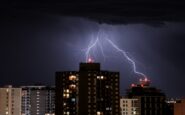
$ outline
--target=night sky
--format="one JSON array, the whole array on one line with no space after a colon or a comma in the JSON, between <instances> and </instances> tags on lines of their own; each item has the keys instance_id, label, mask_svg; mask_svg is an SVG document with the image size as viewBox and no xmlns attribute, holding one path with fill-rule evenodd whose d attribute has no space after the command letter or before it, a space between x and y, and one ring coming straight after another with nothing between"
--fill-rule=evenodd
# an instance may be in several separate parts
<instances>
[{"instance_id":1,"label":"night sky","mask_svg":"<svg viewBox=\"0 0 185 115\"><path fill-rule=\"evenodd\" d=\"M153 8L150 7L142 8L146 5L144 1L138 5L130 3L121 3L126 6L126 8L117 3L110 5L111 0L109 4L104 4L104 2L96 2L89 4L85 2L63 2L63 4L51 4L45 3L44 5L34 3L30 5L27 3L13 2L9 4L1 4L0 40L0 85L12 84L15 85L29 85L37 83L52 85L54 85L56 71L73 70L78 70L79 62L85 62L85 51L92 39L94 40L100 30L103 33L101 37L107 37L110 39L122 49L126 51L129 55L136 63L138 71L142 72L147 75L151 81L153 86L161 89L166 93L168 97L184 97L185 95L185 41L185 10L183 7L184 3L172 2L165 2L161 3L157 2ZM103 70L120 71L121 79L121 94L124 95L125 89L129 87L131 83L137 83L139 78L133 74L131 66L128 61L102 39L103 46L106 55L104 58L98 49L94 49L92 54L96 62L100 62ZM63 5L67 7L59 7ZM79 9L83 6L81 11Z\"/></svg>"}]
</instances>

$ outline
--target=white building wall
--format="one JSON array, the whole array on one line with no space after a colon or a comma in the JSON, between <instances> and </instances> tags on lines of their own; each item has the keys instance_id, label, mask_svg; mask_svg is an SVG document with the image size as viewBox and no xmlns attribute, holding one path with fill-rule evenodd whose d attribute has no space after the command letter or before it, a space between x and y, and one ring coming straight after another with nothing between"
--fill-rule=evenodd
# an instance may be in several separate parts
<instances>
[{"instance_id":1,"label":"white building wall","mask_svg":"<svg viewBox=\"0 0 185 115\"><path fill-rule=\"evenodd\" d=\"M140 115L139 108L139 104L140 106L139 101L138 99L121 98L120 101L120 109L121 115Z\"/></svg>"},{"instance_id":2,"label":"white building wall","mask_svg":"<svg viewBox=\"0 0 185 115\"><path fill-rule=\"evenodd\" d=\"M12 86L6 86L8 87L4 87L0 88L0 115L21 115L21 93L22 95L21 90L22 92L21 88L12 88Z\"/></svg>"}]
</instances>

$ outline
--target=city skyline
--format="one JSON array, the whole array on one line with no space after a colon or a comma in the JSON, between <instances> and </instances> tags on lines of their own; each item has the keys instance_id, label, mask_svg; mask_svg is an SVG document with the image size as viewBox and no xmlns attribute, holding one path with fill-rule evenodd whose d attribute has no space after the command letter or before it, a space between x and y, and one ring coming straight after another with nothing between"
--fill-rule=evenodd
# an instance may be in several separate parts
<instances>
[{"instance_id":1,"label":"city skyline","mask_svg":"<svg viewBox=\"0 0 185 115\"><path fill-rule=\"evenodd\" d=\"M155 2L156 6L144 8L144 1L137 5L130 2L119 3L126 6L129 5L130 7L119 8L119 4L110 0L110 3L99 2L95 2L92 6L86 3L88 5L83 8L85 12L79 12L82 10L76 10L82 5L79 1L76 7L63 7L68 10L63 14L70 14L68 15L64 15L60 13L61 9L57 7L59 11L57 12L53 4L52 5L45 3L44 9L40 3L36 9L30 4L22 3L2 4L3 13L1 13L0 30L1 28L0 35L1 40L0 45L0 50L1 54L0 59L0 70L1 76L0 85L12 84L15 85L35 84L39 83L49 85L54 85L55 82L54 73L60 70L78 70L78 64L85 61L86 58L84 49L86 49L92 39L95 40L99 30L102 30L105 36L108 36L110 40L114 42L118 47L126 51L129 55L136 63L138 71L144 73L151 81L153 86L155 86L163 90L169 97L180 98L185 96L185 92L183 92L185 85L184 83L185 79L184 67L185 63L185 36L184 32L185 28L184 17L184 10L183 3L173 2ZM95 48L95 56L92 56L95 61L101 63L104 70L120 71L120 93L121 95L125 94L125 90L130 84L138 82L139 78L134 74L131 66L125 58L121 56L116 50L105 44L104 49L105 57L102 57L100 50ZM75 4L69 2L69 6L73 6ZM147 2L148 6L151 6L152 2ZM102 4L105 9L99 8ZM114 7L110 7L112 2ZM27 5L28 9L23 7ZM138 10L138 14L134 12ZM100 11L101 14L96 14ZM146 9L150 11L145 12ZM125 14L125 17L121 14Z\"/></svg>"}]
</instances>

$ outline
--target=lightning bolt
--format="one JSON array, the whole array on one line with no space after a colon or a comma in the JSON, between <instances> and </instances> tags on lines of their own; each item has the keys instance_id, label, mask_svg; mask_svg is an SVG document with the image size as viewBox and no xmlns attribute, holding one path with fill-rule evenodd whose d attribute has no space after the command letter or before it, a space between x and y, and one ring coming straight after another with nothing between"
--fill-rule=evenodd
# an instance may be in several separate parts
<instances>
[{"instance_id":1,"label":"lightning bolt","mask_svg":"<svg viewBox=\"0 0 185 115\"><path fill-rule=\"evenodd\" d=\"M106 39L112 46L114 48L119 52L129 61L132 66L133 70L134 73L138 75L146 78L146 75L138 71L137 72L136 63L135 64L134 60L131 59L125 51L121 49L109 39Z\"/></svg>"},{"instance_id":2,"label":"lightning bolt","mask_svg":"<svg viewBox=\"0 0 185 115\"><path fill-rule=\"evenodd\" d=\"M96 45L99 40L97 36L97 39L93 42L91 42L88 46L86 53L86 62L88 62L88 59L91 57L90 54L91 49L96 46Z\"/></svg>"},{"instance_id":3,"label":"lightning bolt","mask_svg":"<svg viewBox=\"0 0 185 115\"><path fill-rule=\"evenodd\" d=\"M98 45L99 49L100 48L102 55L104 59L105 62L105 55L102 45L102 43L99 37L100 35L99 36L100 32L99 30L97 37L96 37L95 41L93 40L91 40L90 44L89 44L85 54L86 54L86 62L88 62L88 60L92 58L90 54L91 50Z\"/></svg>"},{"instance_id":4,"label":"lightning bolt","mask_svg":"<svg viewBox=\"0 0 185 115\"><path fill-rule=\"evenodd\" d=\"M127 52L120 48L113 42L109 39L107 38L103 38L103 40L109 41L107 42L115 49L123 55L123 57L125 57L127 61L131 64L132 68L133 71L136 75L141 76L145 78L146 78L146 75L145 74L138 71L137 70L135 61L128 56ZM103 44L102 40L102 37L100 40L100 31L99 31L97 36L95 40L91 40L90 44L89 44L85 54L86 54L86 62L90 61L88 60L91 59L91 51L94 47L98 46L100 48L102 55L104 58L105 61L105 54L104 52L102 42Z\"/></svg>"}]
</instances>

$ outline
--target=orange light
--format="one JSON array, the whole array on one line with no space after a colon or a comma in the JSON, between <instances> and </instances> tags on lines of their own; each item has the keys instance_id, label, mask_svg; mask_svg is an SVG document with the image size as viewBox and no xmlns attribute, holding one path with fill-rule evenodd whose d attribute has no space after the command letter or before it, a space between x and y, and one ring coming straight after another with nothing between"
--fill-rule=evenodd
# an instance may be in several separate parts
<instances>
[{"instance_id":1,"label":"orange light","mask_svg":"<svg viewBox=\"0 0 185 115\"><path fill-rule=\"evenodd\" d=\"M76 80L76 76L74 75L70 75L69 78L69 80Z\"/></svg>"}]
</instances>

